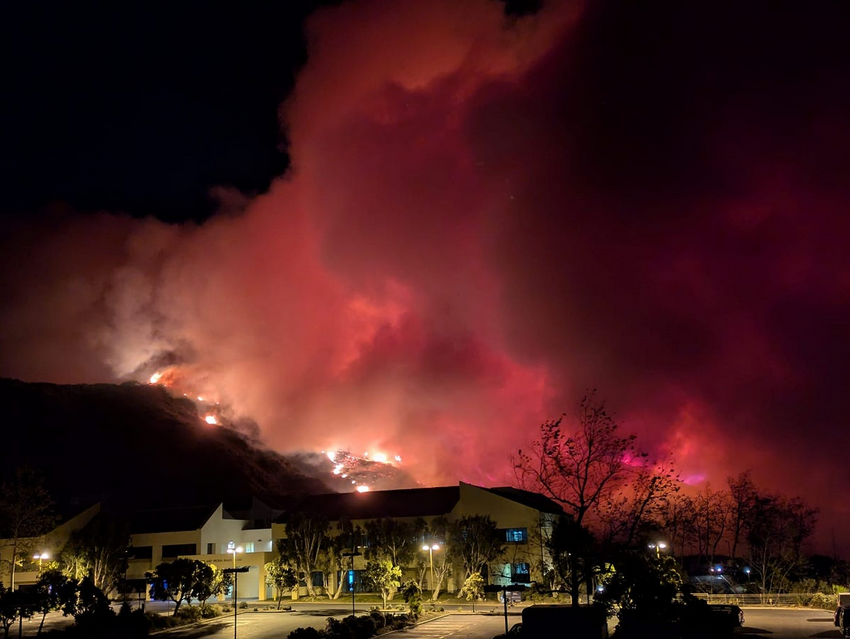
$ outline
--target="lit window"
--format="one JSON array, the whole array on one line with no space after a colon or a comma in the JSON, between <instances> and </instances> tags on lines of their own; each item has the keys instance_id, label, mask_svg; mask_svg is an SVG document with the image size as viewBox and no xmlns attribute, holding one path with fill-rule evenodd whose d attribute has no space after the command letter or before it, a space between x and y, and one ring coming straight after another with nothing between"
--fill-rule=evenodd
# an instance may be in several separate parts
<instances>
[{"instance_id":1,"label":"lit window","mask_svg":"<svg viewBox=\"0 0 850 639\"><path fill-rule=\"evenodd\" d=\"M506 530L506 541L509 543L522 543L527 542L528 535L527 532L527 528L510 528Z\"/></svg>"}]
</instances>

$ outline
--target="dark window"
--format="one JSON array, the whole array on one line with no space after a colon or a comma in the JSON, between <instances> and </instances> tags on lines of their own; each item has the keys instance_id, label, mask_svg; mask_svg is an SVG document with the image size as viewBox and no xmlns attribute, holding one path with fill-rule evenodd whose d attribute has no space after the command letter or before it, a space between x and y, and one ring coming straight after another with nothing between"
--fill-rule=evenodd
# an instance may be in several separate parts
<instances>
[{"instance_id":1,"label":"dark window","mask_svg":"<svg viewBox=\"0 0 850 639\"><path fill-rule=\"evenodd\" d=\"M216 544L213 542L211 542L207 544L207 554L216 554Z\"/></svg>"},{"instance_id":2,"label":"dark window","mask_svg":"<svg viewBox=\"0 0 850 639\"><path fill-rule=\"evenodd\" d=\"M517 563L512 565L512 581L516 583L530 583L530 565L527 563Z\"/></svg>"},{"instance_id":3,"label":"dark window","mask_svg":"<svg viewBox=\"0 0 850 639\"><path fill-rule=\"evenodd\" d=\"M324 585L323 573L319 571L313 572L311 574L312 583L313 587L323 587Z\"/></svg>"},{"instance_id":4,"label":"dark window","mask_svg":"<svg viewBox=\"0 0 850 639\"><path fill-rule=\"evenodd\" d=\"M133 559L152 559L152 546L138 546L129 548L129 557Z\"/></svg>"},{"instance_id":5,"label":"dark window","mask_svg":"<svg viewBox=\"0 0 850 639\"><path fill-rule=\"evenodd\" d=\"M183 555L196 555L196 544L175 544L163 546L162 558L174 558Z\"/></svg>"},{"instance_id":6,"label":"dark window","mask_svg":"<svg viewBox=\"0 0 850 639\"><path fill-rule=\"evenodd\" d=\"M527 542L528 538L527 528L507 528L506 531L506 536L505 538L508 543L523 543Z\"/></svg>"}]
</instances>

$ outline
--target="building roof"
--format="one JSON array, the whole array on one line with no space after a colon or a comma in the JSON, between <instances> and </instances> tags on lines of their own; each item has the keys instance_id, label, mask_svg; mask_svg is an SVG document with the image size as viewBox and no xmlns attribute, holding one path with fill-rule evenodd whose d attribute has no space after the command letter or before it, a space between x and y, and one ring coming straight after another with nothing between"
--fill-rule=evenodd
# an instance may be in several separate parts
<instances>
[{"instance_id":1,"label":"building roof","mask_svg":"<svg viewBox=\"0 0 850 639\"><path fill-rule=\"evenodd\" d=\"M544 513L561 515L565 514L563 508L557 503L541 494L506 486L507 487L482 488L499 496L516 502Z\"/></svg>"},{"instance_id":2,"label":"building roof","mask_svg":"<svg viewBox=\"0 0 850 639\"><path fill-rule=\"evenodd\" d=\"M291 506L287 513L301 512L325 518L330 521L337 521L343 517L354 520L385 518L422 517L449 515L460 500L460 486L441 487L346 493L340 493L306 496ZM485 488L476 486L474 487L545 513L554 514L563 514L562 506L542 495L510 487ZM285 513L275 520L280 523L287 521L289 515Z\"/></svg>"},{"instance_id":3,"label":"building roof","mask_svg":"<svg viewBox=\"0 0 850 639\"><path fill-rule=\"evenodd\" d=\"M336 521L343 517L354 520L390 517L394 518L436 516L449 514L458 502L460 497L460 486L394 490L327 494L306 496L290 508L289 513L302 512L326 518L331 521ZM276 520L282 523L289 517L285 514Z\"/></svg>"},{"instance_id":4,"label":"building roof","mask_svg":"<svg viewBox=\"0 0 850 639\"><path fill-rule=\"evenodd\" d=\"M201 529L215 512L220 504L141 510L110 511L109 516L128 525L132 534L140 534L164 532L195 531Z\"/></svg>"}]
</instances>

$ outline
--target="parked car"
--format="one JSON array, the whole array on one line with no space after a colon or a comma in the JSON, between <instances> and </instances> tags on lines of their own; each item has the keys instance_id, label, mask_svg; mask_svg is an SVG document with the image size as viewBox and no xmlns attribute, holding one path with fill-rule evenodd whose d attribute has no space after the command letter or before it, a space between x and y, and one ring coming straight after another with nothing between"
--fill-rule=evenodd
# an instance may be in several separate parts
<instances>
[{"instance_id":1,"label":"parked car","mask_svg":"<svg viewBox=\"0 0 850 639\"><path fill-rule=\"evenodd\" d=\"M744 615L742 610L738 605L718 604L709 604L712 614L721 616L731 623L733 627L740 627L744 625Z\"/></svg>"},{"instance_id":2,"label":"parked car","mask_svg":"<svg viewBox=\"0 0 850 639\"><path fill-rule=\"evenodd\" d=\"M503 633L495 636L493 639L520 639L522 636L522 623L516 623L511 627L507 633Z\"/></svg>"},{"instance_id":3,"label":"parked car","mask_svg":"<svg viewBox=\"0 0 850 639\"><path fill-rule=\"evenodd\" d=\"M835 620L836 624L840 629L843 637L850 638L850 606L843 606L838 608L835 614Z\"/></svg>"}]
</instances>

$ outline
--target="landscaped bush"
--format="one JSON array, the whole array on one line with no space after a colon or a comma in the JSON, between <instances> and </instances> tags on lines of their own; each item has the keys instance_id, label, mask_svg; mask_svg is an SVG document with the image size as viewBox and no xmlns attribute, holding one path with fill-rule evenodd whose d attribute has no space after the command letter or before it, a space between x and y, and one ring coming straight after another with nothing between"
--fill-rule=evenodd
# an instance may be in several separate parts
<instances>
[{"instance_id":1,"label":"landscaped bush","mask_svg":"<svg viewBox=\"0 0 850 639\"><path fill-rule=\"evenodd\" d=\"M239 603L239 609L242 610L247 609L248 607L248 603L244 601L243 601Z\"/></svg>"},{"instance_id":2,"label":"landscaped bush","mask_svg":"<svg viewBox=\"0 0 850 639\"><path fill-rule=\"evenodd\" d=\"M222 607L215 605L212 606L208 605L201 610L202 618L207 619L219 617L223 614Z\"/></svg>"},{"instance_id":3,"label":"landscaped bush","mask_svg":"<svg viewBox=\"0 0 850 639\"><path fill-rule=\"evenodd\" d=\"M826 594L818 592L818 593L813 594L809 603L811 607L833 611L838 605L838 600L837 595Z\"/></svg>"},{"instance_id":4,"label":"landscaped bush","mask_svg":"<svg viewBox=\"0 0 850 639\"><path fill-rule=\"evenodd\" d=\"M185 624L194 623L200 621L202 617L202 612L200 607L190 606L182 606L176 611L172 617L179 620L180 624Z\"/></svg>"},{"instance_id":5,"label":"landscaped bush","mask_svg":"<svg viewBox=\"0 0 850 639\"><path fill-rule=\"evenodd\" d=\"M151 630L159 630L172 628L177 626L179 620L171 616L164 616L154 612L148 612L144 614L147 617Z\"/></svg>"},{"instance_id":6,"label":"landscaped bush","mask_svg":"<svg viewBox=\"0 0 850 639\"><path fill-rule=\"evenodd\" d=\"M384 615L380 612L376 610L372 610L370 613L370 617L374 622L377 630L383 629L386 625L386 620Z\"/></svg>"},{"instance_id":7,"label":"landscaped bush","mask_svg":"<svg viewBox=\"0 0 850 639\"><path fill-rule=\"evenodd\" d=\"M344 624L349 627L353 639L368 639L376 634L377 626L371 616L359 616L350 615L343 620Z\"/></svg>"},{"instance_id":8,"label":"landscaped bush","mask_svg":"<svg viewBox=\"0 0 850 639\"><path fill-rule=\"evenodd\" d=\"M326 623L325 636L329 639L353 639L353 635L351 627L346 624L342 621L337 620L332 617L328 617Z\"/></svg>"},{"instance_id":9,"label":"landscaped bush","mask_svg":"<svg viewBox=\"0 0 850 639\"><path fill-rule=\"evenodd\" d=\"M306 628L298 628L289 633L288 639L323 639L324 633L312 627L308 627Z\"/></svg>"}]
</instances>

